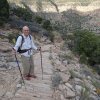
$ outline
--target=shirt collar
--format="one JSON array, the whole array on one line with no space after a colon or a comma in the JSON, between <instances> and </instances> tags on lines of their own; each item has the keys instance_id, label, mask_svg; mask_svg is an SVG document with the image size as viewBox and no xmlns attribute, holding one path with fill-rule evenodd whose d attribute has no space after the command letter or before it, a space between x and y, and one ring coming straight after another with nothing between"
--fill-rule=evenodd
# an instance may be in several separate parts
<instances>
[{"instance_id":1,"label":"shirt collar","mask_svg":"<svg viewBox=\"0 0 100 100\"><path fill-rule=\"evenodd\" d=\"M25 36L23 32L22 34L24 38L28 38L29 36L30 35L26 36Z\"/></svg>"}]
</instances>

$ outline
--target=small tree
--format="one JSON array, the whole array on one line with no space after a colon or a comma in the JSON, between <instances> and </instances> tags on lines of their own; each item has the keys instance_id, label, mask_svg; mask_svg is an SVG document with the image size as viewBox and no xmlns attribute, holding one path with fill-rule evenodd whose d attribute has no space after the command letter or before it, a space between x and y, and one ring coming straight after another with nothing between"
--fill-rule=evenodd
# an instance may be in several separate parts
<instances>
[{"instance_id":1,"label":"small tree","mask_svg":"<svg viewBox=\"0 0 100 100\"><path fill-rule=\"evenodd\" d=\"M9 5L7 1L8 0L0 0L0 25L1 25L8 20L9 16Z\"/></svg>"}]
</instances>

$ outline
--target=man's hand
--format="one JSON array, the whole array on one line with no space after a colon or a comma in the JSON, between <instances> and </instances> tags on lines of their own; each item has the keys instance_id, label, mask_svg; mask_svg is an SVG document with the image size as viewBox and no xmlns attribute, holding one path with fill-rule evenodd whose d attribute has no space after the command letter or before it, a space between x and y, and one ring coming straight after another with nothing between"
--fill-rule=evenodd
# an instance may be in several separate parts
<instances>
[{"instance_id":1,"label":"man's hand","mask_svg":"<svg viewBox=\"0 0 100 100\"><path fill-rule=\"evenodd\" d=\"M13 55L17 54L16 53L16 51L13 47L12 50Z\"/></svg>"},{"instance_id":2,"label":"man's hand","mask_svg":"<svg viewBox=\"0 0 100 100\"><path fill-rule=\"evenodd\" d=\"M40 51L41 49L41 47L37 47L39 48L36 50Z\"/></svg>"}]
</instances>

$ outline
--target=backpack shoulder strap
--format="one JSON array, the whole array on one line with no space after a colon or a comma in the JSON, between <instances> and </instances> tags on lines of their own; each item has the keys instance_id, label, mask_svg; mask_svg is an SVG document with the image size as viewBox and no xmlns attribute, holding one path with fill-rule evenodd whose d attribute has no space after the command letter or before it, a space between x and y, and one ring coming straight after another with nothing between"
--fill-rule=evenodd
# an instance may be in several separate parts
<instances>
[{"instance_id":1,"label":"backpack shoulder strap","mask_svg":"<svg viewBox=\"0 0 100 100\"><path fill-rule=\"evenodd\" d=\"M30 41L31 39L32 38L30 34L29 35Z\"/></svg>"},{"instance_id":2,"label":"backpack shoulder strap","mask_svg":"<svg viewBox=\"0 0 100 100\"><path fill-rule=\"evenodd\" d=\"M21 48L24 41L24 39L23 35L19 35L22 37L20 48Z\"/></svg>"}]
</instances>

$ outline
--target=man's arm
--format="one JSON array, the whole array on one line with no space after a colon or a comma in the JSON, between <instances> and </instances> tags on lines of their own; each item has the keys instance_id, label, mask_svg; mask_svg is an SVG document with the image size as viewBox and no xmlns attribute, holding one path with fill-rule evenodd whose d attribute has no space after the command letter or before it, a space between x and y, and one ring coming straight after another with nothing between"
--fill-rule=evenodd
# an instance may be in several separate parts
<instances>
[{"instance_id":1,"label":"man's arm","mask_svg":"<svg viewBox=\"0 0 100 100\"><path fill-rule=\"evenodd\" d=\"M33 37L31 35L32 41L32 49L38 50L38 49L34 43L33 41Z\"/></svg>"},{"instance_id":2,"label":"man's arm","mask_svg":"<svg viewBox=\"0 0 100 100\"><path fill-rule=\"evenodd\" d=\"M19 36L14 47L13 48L16 52L21 45L22 38L23 37Z\"/></svg>"}]
</instances>

